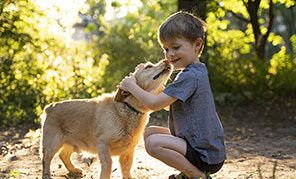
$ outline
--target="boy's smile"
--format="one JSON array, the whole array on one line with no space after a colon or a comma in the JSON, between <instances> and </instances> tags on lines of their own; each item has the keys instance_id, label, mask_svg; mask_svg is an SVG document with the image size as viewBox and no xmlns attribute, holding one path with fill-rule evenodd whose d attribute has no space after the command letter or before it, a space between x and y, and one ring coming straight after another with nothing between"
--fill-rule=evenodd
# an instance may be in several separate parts
<instances>
[{"instance_id":1,"label":"boy's smile","mask_svg":"<svg viewBox=\"0 0 296 179\"><path fill-rule=\"evenodd\" d=\"M192 43L184 38L177 38L168 42L163 42L162 47L164 50L165 56L168 61L172 64L173 64L176 70L181 70L187 67L188 65L193 64L200 61L199 60L198 54L202 43L198 40L196 42Z\"/></svg>"},{"instance_id":2,"label":"boy's smile","mask_svg":"<svg viewBox=\"0 0 296 179\"><path fill-rule=\"evenodd\" d=\"M171 62L173 64L174 64L180 60L182 59L180 58L176 58L178 59L171 59L170 63Z\"/></svg>"}]
</instances>

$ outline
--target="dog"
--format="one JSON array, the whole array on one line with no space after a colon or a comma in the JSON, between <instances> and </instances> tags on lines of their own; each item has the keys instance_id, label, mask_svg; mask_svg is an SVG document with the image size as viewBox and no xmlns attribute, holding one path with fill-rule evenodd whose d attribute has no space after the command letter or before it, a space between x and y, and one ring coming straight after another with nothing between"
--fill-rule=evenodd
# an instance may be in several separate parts
<instances>
[{"instance_id":1,"label":"dog","mask_svg":"<svg viewBox=\"0 0 296 179\"><path fill-rule=\"evenodd\" d=\"M101 165L100 179L109 179L111 175L112 165L112 160L111 156L119 156L119 160L122 176L124 178L131 178L130 170L132 165L135 148L138 143L148 121L151 110L141 103L135 97L128 93L118 89L116 92L105 94L99 97L91 99L84 99L68 100L51 104L45 107L42 116L42 123L41 128L42 134L40 146L40 151L43 167L43 178L50 178L50 162L58 151L60 160L61 159L68 171L75 175L82 175L83 171L72 163L71 156L73 152L87 152L93 154L98 154ZM164 85L167 81L172 71L172 65L163 60L155 64L149 62L140 64L135 68L134 75L140 87L153 94L158 94L164 89Z\"/></svg>"}]
</instances>

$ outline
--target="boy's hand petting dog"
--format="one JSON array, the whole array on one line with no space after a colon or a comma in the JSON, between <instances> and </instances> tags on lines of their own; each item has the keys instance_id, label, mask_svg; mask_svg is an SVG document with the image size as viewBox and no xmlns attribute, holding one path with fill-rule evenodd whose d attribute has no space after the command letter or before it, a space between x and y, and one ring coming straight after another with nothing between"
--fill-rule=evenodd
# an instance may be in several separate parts
<instances>
[{"instance_id":1,"label":"boy's hand petting dog","mask_svg":"<svg viewBox=\"0 0 296 179\"><path fill-rule=\"evenodd\" d=\"M130 76L126 76L120 83L121 84L117 86L118 88L124 91L129 91L130 88L137 83L137 81L133 73L130 73Z\"/></svg>"}]
</instances>

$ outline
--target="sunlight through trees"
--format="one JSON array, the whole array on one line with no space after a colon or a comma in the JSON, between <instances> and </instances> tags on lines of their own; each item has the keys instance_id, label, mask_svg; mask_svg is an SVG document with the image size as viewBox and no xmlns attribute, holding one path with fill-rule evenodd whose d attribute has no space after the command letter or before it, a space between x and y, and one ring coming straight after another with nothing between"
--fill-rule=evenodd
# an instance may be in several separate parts
<instances>
[{"instance_id":1,"label":"sunlight through trees","mask_svg":"<svg viewBox=\"0 0 296 179\"><path fill-rule=\"evenodd\" d=\"M41 0L1 0L0 5L0 99L0 125L11 125L29 121L38 123L43 107L50 102L73 98L89 98L98 96L103 93L116 90L116 86L126 74L132 71L138 63L145 61L157 62L164 57L162 50L157 41L157 30L162 21L178 10L181 1L161 0L134 0L118 1L94 0L55 0L51 1ZM211 82L217 104L231 103L236 104L254 100L263 102L283 98L296 98L296 55L296 28L294 23L296 14L295 0L214 0L202 5L205 9L192 6L194 10L198 10L208 24L206 47L201 59L208 67ZM73 34L78 32L86 36L79 40L75 39Z\"/></svg>"}]
</instances>

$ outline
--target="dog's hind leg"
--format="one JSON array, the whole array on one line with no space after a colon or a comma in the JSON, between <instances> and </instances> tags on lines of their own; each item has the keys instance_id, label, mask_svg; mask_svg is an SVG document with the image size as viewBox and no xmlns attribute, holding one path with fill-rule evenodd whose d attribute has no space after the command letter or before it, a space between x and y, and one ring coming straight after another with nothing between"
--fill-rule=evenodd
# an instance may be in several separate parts
<instances>
[{"instance_id":1,"label":"dog's hind leg","mask_svg":"<svg viewBox=\"0 0 296 179\"><path fill-rule=\"evenodd\" d=\"M101 142L99 142L98 147L98 153L101 164L101 170L100 179L110 179L112 167L112 159L110 153L109 147L108 144Z\"/></svg>"},{"instance_id":2,"label":"dog's hind leg","mask_svg":"<svg viewBox=\"0 0 296 179\"><path fill-rule=\"evenodd\" d=\"M122 174L124 179L132 178L130 174L131 167L133 162L134 150L135 150L134 148L128 151L129 152L124 153L119 156L119 160Z\"/></svg>"},{"instance_id":3,"label":"dog's hind leg","mask_svg":"<svg viewBox=\"0 0 296 179\"><path fill-rule=\"evenodd\" d=\"M60 152L59 155L60 158L63 162L68 171L75 175L82 175L83 171L79 168L74 166L71 160L71 156L74 151L74 150L73 146L66 144L65 143L62 147Z\"/></svg>"},{"instance_id":4,"label":"dog's hind leg","mask_svg":"<svg viewBox=\"0 0 296 179\"><path fill-rule=\"evenodd\" d=\"M42 156L43 174L43 178L50 178L50 163L54 156L62 146L63 134L61 130L54 126L44 126L42 134L42 152L43 152Z\"/></svg>"}]
</instances>

